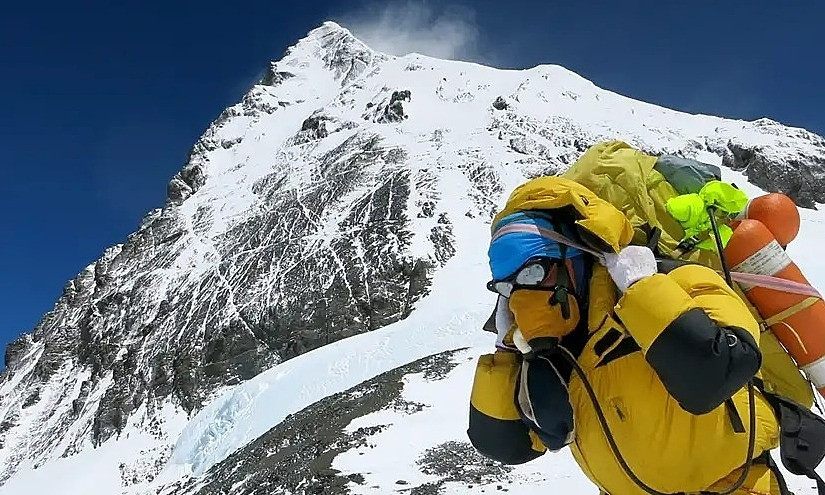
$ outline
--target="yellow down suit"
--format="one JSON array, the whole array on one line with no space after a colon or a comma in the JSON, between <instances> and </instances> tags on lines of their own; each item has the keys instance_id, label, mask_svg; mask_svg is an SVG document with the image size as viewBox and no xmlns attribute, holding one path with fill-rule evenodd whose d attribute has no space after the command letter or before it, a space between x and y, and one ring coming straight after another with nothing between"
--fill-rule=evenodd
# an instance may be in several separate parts
<instances>
[{"instance_id":1,"label":"yellow down suit","mask_svg":"<svg viewBox=\"0 0 825 495\"><path fill-rule=\"evenodd\" d=\"M750 424L747 382L757 376L762 360L759 325L743 301L714 270L697 264L682 265L642 279L620 295L604 267L594 261L589 268L586 286L577 291L580 319L575 330L561 340L561 345L570 350L592 387L616 444L631 470L645 483L659 492L688 494L723 491L735 483L747 459ZM512 349L480 357L472 390L468 436L476 448L486 456L509 464L519 464L568 445L582 470L604 493L612 495L646 494L624 471L611 449L581 377L558 355L528 359ZM564 210L574 222L578 237L597 249L616 251L632 237L632 228L618 211L575 182L557 178L539 178L516 190L509 203ZM753 468L738 494L779 494L777 481L762 455L779 445L779 424L773 409L757 389L754 402L756 419ZM501 347L507 348L517 324L511 322ZM500 297L498 305L506 305L508 300Z\"/></svg>"}]
</instances>

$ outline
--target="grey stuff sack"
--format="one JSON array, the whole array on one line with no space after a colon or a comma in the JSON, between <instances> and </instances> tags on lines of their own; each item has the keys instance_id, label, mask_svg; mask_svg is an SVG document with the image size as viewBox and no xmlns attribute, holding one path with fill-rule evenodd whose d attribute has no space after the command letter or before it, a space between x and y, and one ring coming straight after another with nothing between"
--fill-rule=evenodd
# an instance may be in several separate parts
<instances>
[{"instance_id":1,"label":"grey stuff sack","mask_svg":"<svg viewBox=\"0 0 825 495\"><path fill-rule=\"evenodd\" d=\"M657 160L654 169L660 172L665 178L676 190L679 194L698 193L705 184L712 180L721 180L721 169L717 166L697 161L692 159L684 158L672 155L662 155Z\"/></svg>"}]
</instances>

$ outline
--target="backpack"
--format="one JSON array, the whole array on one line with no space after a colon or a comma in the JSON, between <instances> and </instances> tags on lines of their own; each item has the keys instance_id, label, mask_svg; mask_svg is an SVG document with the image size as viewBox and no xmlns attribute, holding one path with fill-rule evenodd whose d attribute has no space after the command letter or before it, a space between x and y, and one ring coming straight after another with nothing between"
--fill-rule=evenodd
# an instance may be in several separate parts
<instances>
[{"instance_id":1,"label":"backpack","mask_svg":"<svg viewBox=\"0 0 825 495\"><path fill-rule=\"evenodd\" d=\"M699 263L718 270L722 267L715 251L698 250L682 253L678 249L686 231L666 210L667 200L679 195L698 191L708 181L721 179L721 171L718 167L693 160L669 155L657 156L648 155L621 141L610 141L596 144L590 148L561 176L579 183L623 212L633 227L633 239L630 244L650 245L652 232L659 231L658 239L653 238L654 247L661 255ZM793 360L767 326L763 325L760 342L763 359L760 371L765 391L790 399L809 408L814 404L813 390ZM740 290L739 296L758 320L763 319Z\"/></svg>"}]
</instances>

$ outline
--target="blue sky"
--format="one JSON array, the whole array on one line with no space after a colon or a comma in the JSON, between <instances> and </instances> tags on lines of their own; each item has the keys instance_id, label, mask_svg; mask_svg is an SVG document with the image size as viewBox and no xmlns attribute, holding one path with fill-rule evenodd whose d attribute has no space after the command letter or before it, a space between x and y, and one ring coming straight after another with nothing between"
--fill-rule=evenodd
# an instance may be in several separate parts
<instances>
[{"instance_id":1,"label":"blue sky","mask_svg":"<svg viewBox=\"0 0 825 495\"><path fill-rule=\"evenodd\" d=\"M62 2L44 1L7 4L0 19L0 151L0 274L0 343L4 344L32 328L58 298L65 283L109 247L133 232L144 213L163 204L166 183L182 165L190 147L220 110L236 102L273 59L324 19L338 20L380 47L394 51L418 51L516 69L551 62L566 66L606 88L639 99L686 111L749 119L765 116L825 135L825 98L821 93L825 71L823 62L825 3L809 1L577 2L544 0L404 2L337 1Z\"/></svg>"}]
</instances>

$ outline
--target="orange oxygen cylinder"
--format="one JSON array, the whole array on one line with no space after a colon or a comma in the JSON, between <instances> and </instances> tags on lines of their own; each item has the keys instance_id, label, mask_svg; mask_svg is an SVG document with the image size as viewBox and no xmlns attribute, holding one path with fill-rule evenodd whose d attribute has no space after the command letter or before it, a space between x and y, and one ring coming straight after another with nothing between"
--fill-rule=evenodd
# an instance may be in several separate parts
<instances>
[{"instance_id":1,"label":"orange oxygen cylinder","mask_svg":"<svg viewBox=\"0 0 825 495\"><path fill-rule=\"evenodd\" d=\"M770 193L750 200L745 209L736 220L749 219L757 220L764 224L773 235L781 246L787 246L798 234L800 227L800 216L797 206L791 198L781 193ZM732 228L736 229L736 224L732 224Z\"/></svg>"},{"instance_id":2,"label":"orange oxygen cylinder","mask_svg":"<svg viewBox=\"0 0 825 495\"><path fill-rule=\"evenodd\" d=\"M785 292L758 286L754 287L743 285L746 297L758 310L773 332L821 394L825 397L825 301L819 298ZM810 284L767 227L758 220L746 219L738 225L724 252L732 271L772 276L806 284Z\"/></svg>"}]
</instances>

